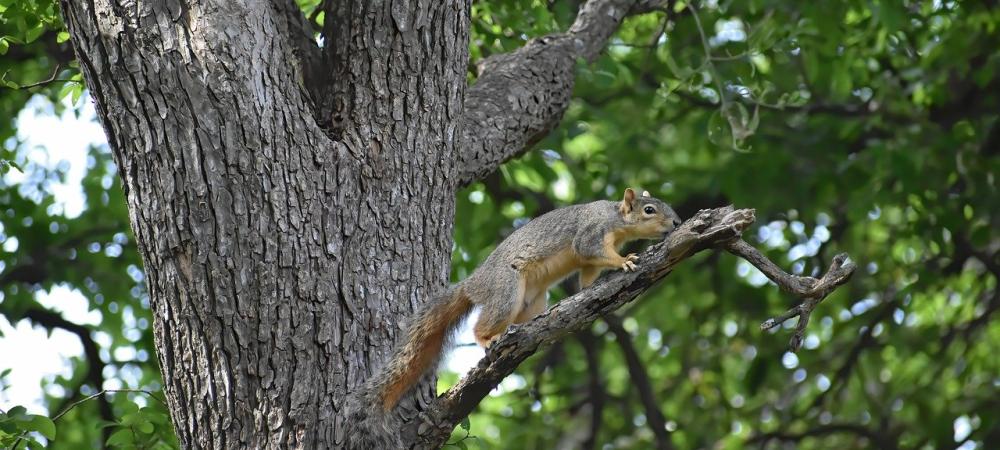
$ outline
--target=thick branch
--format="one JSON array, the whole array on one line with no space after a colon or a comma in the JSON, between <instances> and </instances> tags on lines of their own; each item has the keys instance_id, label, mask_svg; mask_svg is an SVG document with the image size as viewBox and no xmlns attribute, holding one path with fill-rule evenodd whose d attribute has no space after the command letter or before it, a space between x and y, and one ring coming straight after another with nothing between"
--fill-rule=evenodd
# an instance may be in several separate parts
<instances>
[{"instance_id":1,"label":"thick branch","mask_svg":"<svg viewBox=\"0 0 1000 450\"><path fill-rule=\"evenodd\" d=\"M666 420L658 406L649 376L632 342L632 338L622 325L621 319L610 313L604 319L622 350L632 381L638 391L641 402L645 410L648 424L656 439L656 448L660 450L669 450L674 448L669 432L666 427Z\"/></svg>"},{"instance_id":2,"label":"thick branch","mask_svg":"<svg viewBox=\"0 0 1000 450\"><path fill-rule=\"evenodd\" d=\"M91 228L61 243L34 249L19 258L19 263L3 273L0 277L0 289L11 283L19 282L30 285L43 282L49 279L51 274L49 268L56 258L63 258L66 251L77 247L88 240L105 238L110 240L112 235L122 229L126 224L120 224L116 226L102 225Z\"/></svg>"},{"instance_id":3,"label":"thick branch","mask_svg":"<svg viewBox=\"0 0 1000 450\"><path fill-rule=\"evenodd\" d=\"M603 412L607 397L606 389L601 379L600 366L600 361L597 338L588 329L578 333L578 338L584 350L587 361L589 383L588 388L589 393L588 397L590 426L585 441L578 448L587 449L594 449L597 445L597 438L603 422Z\"/></svg>"},{"instance_id":4,"label":"thick branch","mask_svg":"<svg viewBox=\"0 0 1000 450\"><path fill-rule=\"evenodd\" d=\"M289 58L295 58L301 69L304 85L313 101L319 99L323 91L324 76L326 69L322 60L321 50L313 36L314 32L311 25L294 0L271 0L271 7L275 10L274 18L281 30L281 33L294 50L294 54ZM322 10L317 7L318 11Z\"/></svg>"},{"instance_id":5,"label":"thick branch","mask_svg":"<svg viewBox=\"0 0 1000 450\"><path fill-rule=\"evenodd\" d=\"M504 162L521 154L557 125L569 103L574 82L576 59L593 61L605 47L609 38L618 28L623 18L630 14L651 11L662 2L649 0L590 0L581 7L574 23L568 31L532 40L516 51L490 57L480 64L478 81L466 93L463 111L459 124L460 136L458 185L464 185L484 177Z\"/></svg>"},{"instance_id":6,"label":"thick branch","mask_svg":"<svg viewBox=\"0 0 1000 450\"><path fill-rule=\"evenodd\" d=\"M751 438L747 443L758 443L765 444L772 440L778 440L792 442L798 442L808 438L816 438L832 434L843 433L853 434L867 439L879 448L888 449L895 449L899 447L891 435L880 433L861 425L848 423L833 423L835 424L821 425L807 430L803 432L797 433L781 431L777 431L763 434Z\"/></svg>"},{"instance_id":7,"label":"thick branch","mask_svg":"<svg viewBox=\"0 0 1000 450\"><path fill-rule=\"evenodd\" d=\"M669 15L674 14L673 7L677 0L637 0L629 12L631 14L639 14L657 11L661 11L665 12Z\"/></svg>"},{"instance_id":8,"label":"thick branch","mask_svg":"<svg viewBox=\"0 0 1000 450\"><path fill-rule=\"evenodd\" d=\"M513 372L524 359L573 331L578 330L628 303L670 273L676 265L693 254L708 248L730 248L732 242L739 242L740 235L754 220L754 210L726 207L701 211L683 224L663 242L653 245L640 256L638 271L632 272L613 272L603 277L590 288L563 300L530 322L510 328L500 339L493 343L485 357L456 385L437 399L426 412L424 423L411 432L410 441L417 442L416 448L437 448L447 439L454 426L472 411L475 407L504 377ZM838 284L824 277L819 283L803 287L808 302L817 295L824 296ZM853 270L853 264L835 261L830 273ZM769 270L765 274L778 277L775 282L782 284L782 273ZM734 246L751 257L755 255L739 246ZM752 263L765 265L755 258Z\"/></svg>"}]
</instances>

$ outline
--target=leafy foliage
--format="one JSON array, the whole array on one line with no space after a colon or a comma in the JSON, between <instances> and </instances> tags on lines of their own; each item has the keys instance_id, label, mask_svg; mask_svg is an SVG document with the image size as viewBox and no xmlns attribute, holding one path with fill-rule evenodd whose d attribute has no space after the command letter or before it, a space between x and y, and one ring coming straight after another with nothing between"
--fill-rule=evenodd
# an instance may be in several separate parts
<instances>
[{"instance_id":1,"label":"leafy foliage","mask_svg":"<svg viewBox=\"0 0 1000 450\"><path fill-rule=\"evenodd\" d=\"M109 426L115 429L114 433L107 439L106 444L110 447L129 449L150 449L157 450L177 448L177 444L170 421L168 412L160 408L145 407L141 408L132 403L127 403L119 420Z\"/></svg>"},{"instance_id":2,"label":"leafy foliage","mask_svg":"<svg viewBox=\"0 0 1000 450\"><path fill-rule=\"evenodd\" d=\"M761 334L756 324L793 302L746 264L729 255L709 255L686 265L626 313L623 322L650 378L673 445L678 448L739 448L753 444L807 448L946 448L969 442L990 449L1000 440L996 350L1000 344L997 244L997 79L1000 11L976 2L800 2L753 1L706 3L697 11L680 1L670 11L628 19L598 63L580 67L574 100L560 127L525 157L507 165L497 178L472 186L461 196L456 231L455 278L464 277L517 222L557 205L616 195L625 186L640 185L669 200L686 216L699 208L727 204L757 208L760 227L747 235L771 257L797 273L817 273L833 254L846 250L863 268L847 287L822 304L802 352L786 354L787 333ZM616 448L650 448L656 440L622 351L607 324L601 324L524 365L520 377L486 400L472 420L472 430L488 448L552 448L569 444L613 443ZM510 51L530 38L567 28L575 10L528 1L502 4L479 2L474 6L474 56Z\"/></svg>"},{"instance_id":3,"label":"leafy foliage","mask_svg":"<svg viewBox=\"0 0 1000 450\"><path fill-rule=\"evenodd\" d=\"M39 449L45 448L28 433L37 433L47 439L54 439L56 435L56 428L54 422L47 417L41 415L27 414L26 409L18 406L10 409L5 413L0 412L0 443L3 447L16 450L25 449Z\"/></svg>"},{"instance_id":4,"label":"leafy foliage","mask_svg":"<svg viewBox=\"0 0 1000 450\"><path fill-rule=\"evenodd\" d=\"M532 216L564 204L618 196L624 186L642 186L675 205L682 215L725 203L757 208L759 228L747 232L748 240L795 273L813 274L837 252L848 251L864 270L819 307L801 353L786 353L787 332L760 333L759 321L787 308L792 301L747 264L727 254L706 254L687 263L627 311L574 336L524 365L453 435L448 448L592 448L606 443L622 449L658 446L652 427L663 427L675 448L950 448L1000 448L1000 350L997 192L1000 76L1000 10L988 2L804 2L753 0L745 2L673 3L669 10L628 19L596 64L579 66L574 99L560 126L531 152L459 194L452 277L465 278L503 236ZM50 416L115 381L129 388L156 390L160 379L153 355L150 311L120 189L107 148L92 148L82 185L87 208L73 218L60 209L52 188L68 171L38 164L18 139L14 119L34 95L49 99L53 114L78 106L83 87L80 80L52 1L0 2L0 71L8 88L0 88L0 162L0 173L0 241L13 251L0 252L0 314L12 322L25 318L44 328L76 329L42 307L37 294L61 285L79 291L103 318L98 326L81 325L79 337L93 340L97 352L74 359L72 377L47 379ZM0 446L47 442L51 448L172 446L165 408L143 394L98 395L55 420L55 438L44 418L13 407L0 417ZM470 51L474 61L518 48L531 38L567 29L573 20L578 2L474 2ZM648 376L662 424L635 387L639 371ZM314 25L317 1L298 2ZM120 348L132 349L136 359L114 358ZM639 358L638 368L625 357L628 344ZM445 374L440 385L451 386L457 375ZM8 181L14 171L25 174L16 184Z\"/></svg>"},{"instance_id":5,"label":"leafy foliage","mask_svg":"<svg viewBox=\"0 0 1000 450\"><path fill-rule=\"evenodd\" d=\"M49 165L46 154L58 149L31 148L18 132L16 119L22 111L33 110L39 116L79 114L84 87L55 1L0 2L0 51L0 68L5 85L0 90L0 178L0 239L6 251L0 251L0 315L12 324L24 319L51 332L59 329L77 335L85 352L67 362L72 367L68 376L51 376L44 381L46 396L44 400L53 418L60 412L67 411L56 422L57 436L42 433L47 448L99 448L116 429L100 425L125 418L137 401L125 394L93 395L107 388L160 389L159 369L155 362L150 313L140 262L128 224L127 211L110 153L106 145L89 149L83 178L70 180L71 167L64 161ZM77 324L49 308L71 300L53 297L45 304L39 295L55 288L72 291L83 297L100 319L97 325ZM60 191L80 190L83 204L80 212L68 211L64 200L54 194L68 181L79 184ZM170 424L156 427L157 440L177 445ZM19 439L25 431L42 431L20 426L9 435ZM166 408L156 403L147 406L167 418ZM89 396L93 399L66 411L71 403ZM19 442L21 446L38 444L31 435ZM1 383L0 390L20 388ZM7 441L0 441L0 448L9 448ZM32 361L20 361L17 365L30 365ZM31 423L13 420L11 424Z\"/></svg>"}]
</instances>

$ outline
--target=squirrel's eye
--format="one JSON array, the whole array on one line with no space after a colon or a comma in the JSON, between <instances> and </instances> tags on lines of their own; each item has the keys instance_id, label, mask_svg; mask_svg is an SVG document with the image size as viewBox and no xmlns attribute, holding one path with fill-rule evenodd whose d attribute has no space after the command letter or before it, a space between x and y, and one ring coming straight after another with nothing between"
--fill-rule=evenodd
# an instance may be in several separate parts
<instances>
[{"instance_id":1,"label":"squirrel's eye","mask_svg":"<svg viewBox=\"0 0 1000 450\"><path fill-rule=\"evenodd\" d=\"M647 214L654 214L656 211L654 207L652 206L646 206L644 209L644 213Z\"/></svg>"}]
</instances>

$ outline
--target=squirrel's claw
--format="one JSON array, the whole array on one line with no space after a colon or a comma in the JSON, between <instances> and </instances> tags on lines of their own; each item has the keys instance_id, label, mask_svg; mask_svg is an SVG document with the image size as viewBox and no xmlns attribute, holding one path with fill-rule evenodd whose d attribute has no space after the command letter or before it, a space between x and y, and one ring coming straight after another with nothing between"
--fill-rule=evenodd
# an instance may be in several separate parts
<instances>
[{"instance_id":1,"label":"squirrel's claw","mask_svg":"<svg viewBox=\"0 0 1000 450\"><path fill-rule=\"evenodd\" d=\"M416 415L419 421L418 427L417 434L422 436L427 434L432 428L436 428L437 424L424 412L420 412Z\"/></svg>"},{"instance_id":2,"label":"squirrel's claw","mask_svg":"<svg viewBox=\"0 0 1000 450\"><path fill-rule=\"evenodd\" d=\"M624 261L621 266L624 271L628 272L636 270L637 266L635 263L639 258L635 253L631 253L624 257Z\"/></svg>"}]
</instances>

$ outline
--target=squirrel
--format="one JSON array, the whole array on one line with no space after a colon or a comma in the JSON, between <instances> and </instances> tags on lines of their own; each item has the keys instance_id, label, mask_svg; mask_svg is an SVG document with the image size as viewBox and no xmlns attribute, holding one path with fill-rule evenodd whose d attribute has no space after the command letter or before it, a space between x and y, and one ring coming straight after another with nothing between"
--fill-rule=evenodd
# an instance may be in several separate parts
<instances>
[{"instance_id":1,"label":"squirrel","mask_svg":"<svg viewBox=\"0 0 1000 450\"><path fill-rule=\"evenodd\" d=\"M678 226L681 220L671 207L643 191L639 197L630 187L620 202L603 200L555 209L528 222L503 240L476 270L464 280L452 286L418 310L405 333L403 346L398 347L391 359L347 401L345 448L356 450L401 448L389 415L404 394L437 364L446 342L474 306L482 307L473 331L477 343L486 348L511 325L529 321L545 310L548 288L577 271L581 288L590 286L604 269L635 270L638 257L633 253L621 257L618 250L624 243L634 240L664 237Z\"/></svg>"}]
</instances>

